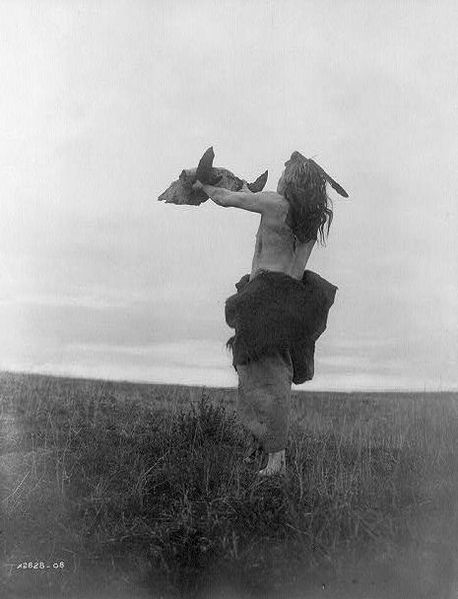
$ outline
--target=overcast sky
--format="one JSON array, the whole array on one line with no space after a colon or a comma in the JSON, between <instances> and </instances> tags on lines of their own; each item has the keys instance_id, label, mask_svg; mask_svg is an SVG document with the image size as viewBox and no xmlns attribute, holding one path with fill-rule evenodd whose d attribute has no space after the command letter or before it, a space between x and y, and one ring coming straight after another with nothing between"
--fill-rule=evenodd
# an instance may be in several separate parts
<instances>
[{"instance_id":1,"label":"overcast sky","mask_svg":"<svg viewBox=\"0 0 458 599\"><path fill-rule=\"evenodd\" d=\"M458 389L457 47L458 14L455 1L307 2L303 0L186 2L158 1L0 2L1 137L0 302L0 368L107 378L227 386L238 382L224 345L231 332L224 323L224 301L250 267L259 215L206 203L200 207L166 206L155 199L186 168L194 167L205 148L213 144L217 163L250 180L269 168L268 188L275 189L284 162L295 149L315 158L350 194L349 201L334 197L334 221L326 248L316 247L307 266L340 287L324 333L317 346L315 379L301 389Z\"/></svg>"}]
</instances>

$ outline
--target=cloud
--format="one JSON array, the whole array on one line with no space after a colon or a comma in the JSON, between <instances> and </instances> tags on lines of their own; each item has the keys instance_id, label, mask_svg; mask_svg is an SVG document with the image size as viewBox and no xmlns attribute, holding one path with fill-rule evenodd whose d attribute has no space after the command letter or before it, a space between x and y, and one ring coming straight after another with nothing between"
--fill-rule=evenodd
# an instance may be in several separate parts
<instances>
[{"instance_id":1,"label":"cloud","mask_svg":"<svg viewBox=\"0 0 458 599\"><path fill-rule=\"evenodd\" d=\"M120 380L129 380L175 384L226 386L236 386L236 376L231 366L230 357L223 344L209 340L194 340L184 339L180 341L153 344L141 346L104 344L98 343L71 343L33 352L22 356L16 361L12 357L0 359L0 368L6 370L35 372L48 374Z\"/></svg>"},{"instance_id":2,"label":"cloud","mask_svg":"<svg viewBox=\"0 0 458 599\"><path fill-rule=\"evenodd\" d=\"M95 356L102 360L111 355L127 361L135 360L142 363L153 364L157 367L166 366L182 367L186 369L201 368L212 370L217 369L224 370L228 364L228 353L223 343L204 339L183 339L178 341L157 343L146 345L112 345L95 343L91 344L70 344L67 348L68 352L76 355Z\"/></svg>"}]
</instances>

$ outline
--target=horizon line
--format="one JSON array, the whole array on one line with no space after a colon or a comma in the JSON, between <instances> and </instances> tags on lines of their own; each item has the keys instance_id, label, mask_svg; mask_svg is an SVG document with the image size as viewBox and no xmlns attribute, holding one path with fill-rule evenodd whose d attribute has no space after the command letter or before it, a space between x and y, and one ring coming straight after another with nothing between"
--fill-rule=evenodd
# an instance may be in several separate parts
<instances>
[{"instance_id":1,"label":"horizon line","mask_svg":"<svg viewBox=\"0 0 458 599\"><path fill-rule=\"evenodd\" d=\"M35 371L3 369L0 368L0 376L5 375L19 375L49 377L53 378L90 381L96 381L112 383L120 383L146 385L159 385L175 387L201 388L218 389L232 389L237 390L237 385L228 386L224 385L192 384L164 382L165 381L152 381L143 379L111 378L92 376L88 377L84 376L79 376L74 373L54 373ZM449 388L432 390L425 387L421 388L386 388L364 387L349 389L326 388L309 390L305 389L300 389L293 385L292 391L298 393L341 393L345 394L358 393L431 393L435 394L448 393L458 393L458 386Z\"/></svg>"}]
</instances>

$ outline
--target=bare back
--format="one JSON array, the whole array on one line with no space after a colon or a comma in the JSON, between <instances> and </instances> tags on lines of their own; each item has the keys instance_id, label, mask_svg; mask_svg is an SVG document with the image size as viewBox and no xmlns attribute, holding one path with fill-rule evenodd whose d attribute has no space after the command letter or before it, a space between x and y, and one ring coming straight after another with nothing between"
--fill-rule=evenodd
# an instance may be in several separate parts
<instances>
[{"instance_id":1,"label":"bare back","mask_svg":"<svg viewBox=\"0 0 458 599\"><path fill-rule=\"evenodd\" d=\"M256 242L250 278L251 280L260 269L285 273L297 279L301 279L315 242L313 239L305 244L296 239L291 229L285 222L289 207L287 200L279 194L275 193L278 207L262 214L260 224L256 236Z\"/></svg>"}]
</instances>

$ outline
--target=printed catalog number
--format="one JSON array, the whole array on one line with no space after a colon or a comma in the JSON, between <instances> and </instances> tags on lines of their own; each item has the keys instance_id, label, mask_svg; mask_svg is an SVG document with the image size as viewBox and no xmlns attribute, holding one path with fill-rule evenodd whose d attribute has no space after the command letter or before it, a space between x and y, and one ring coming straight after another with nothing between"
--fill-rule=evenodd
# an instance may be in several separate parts
<instances>
[{"instance_id":1,"label":"printed catalog number","mask_svg":"<svg viewBox=\"0 0 458 599\"><path fill-rule=\"evenodd\" d=\"M37 570L37 569L41 570L46 569L62 569L66 566L63 561L57 562L50 564L46 564L43 562L35 562L29 561L31 562L22 562L17 565L16 569L33 569Z\"/></svg>"}]
</instances>

